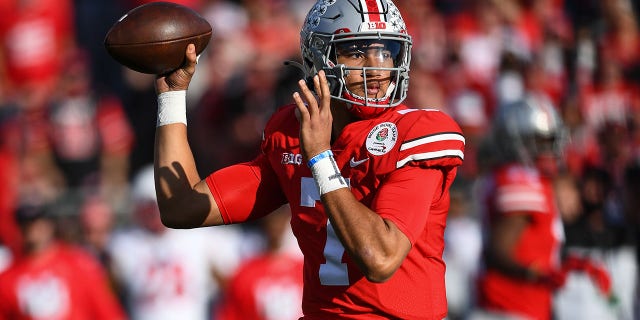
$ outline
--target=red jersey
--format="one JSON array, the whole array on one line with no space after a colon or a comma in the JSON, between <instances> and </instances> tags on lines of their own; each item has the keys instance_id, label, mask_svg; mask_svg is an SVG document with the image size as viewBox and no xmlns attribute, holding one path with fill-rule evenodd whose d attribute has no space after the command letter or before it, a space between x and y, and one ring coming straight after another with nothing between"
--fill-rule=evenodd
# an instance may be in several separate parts
<instances>
[{"instance_id":1,"label":"red jersey","mask_svg":"<svg viewBox=\"0 0 640 320\"><path fill-rule=\"evenodd\" d=\"M504 215L515 214L526 214L530 216L530 222L526 227L514 248L514 261L523 266L534 267L543 272L559 269L559 249L564 237L559 213L555 201L551 181L541 176L536 169L519 165L508 165L500 168L488 179L483 187L486 212L485 217L488 224ZM506 276L495 270L488 269L479 277L479 303L483 308L522 315L540 320L549 319L551 314L552 290L549 286L541 283L532 283Z\"/></svg>"},{"instance_id":2,"label":"red jersey","mask_svg":"<svg viewBox=\"0 0 640 320\"><path fill-rule=\"evenodd\" d=\"M0 50L2 50L7 76L12 84L18 86L33 82L47 81L58 77L61 71L65 51L72 46L75 29L73 23L74 12L73 1L67 0L44 0L26 1L11 0L0 2L0 14L3 18L0 22Z\"/></svg>"},{"instance_id":3,"label":"red jersey","mask_svg":"<svg viewBox=\"0 0 640 320\"><path fill-rule=\"evenodd\" d=\"M26 257L20 260L0 275L0 319L32 320L47 319L84 320L86 319L107 320L125 319L125 315L110 287L102 268L93 257L77 248L65 245L56 244L41 256L33 257Z\"/></svg>"},{"instance_id":4,"label":"red jersey","mask_svg":"<svg viewBox=\"0 0 640 320\"><path fill-rule=\"evenodd\" d=\"M301 305L303 286L302 276L303 262L298 256L283 254L263 254L245 261L237 270L235 274L228 282L216 319L225 320L242 320L246 319L261 320L298 320L302 314Z\"/></svg>"},{"instance_id":5,"label":"red jersey","mask_svg":"<svg viewBox=\"0 0 640 320\"><path fill-rule=\"evenodd\" d=\"M15 207L17 206L19 179L18 159L15 153L6 146L4 141L0 141L0 183L3 187L3 192L0 193L0 243L10 249L13 257L21 255L21 251L22 236L18 225L15 220ZM0 135L6 134L0 127Z\"/></svg>"},{"instance_id":6,"label":"red jersey","mask_svg":"<svg viewBox=\"0 0 640 320\"><path fill-rule=\"evenodd\" d=\"M368 281L345 251L330 224L320 199L316 184L307 165L302 160L299 136L299 122L295 115L296 105L291 105L281 109L272 116L265 129L262 147L263 154L252 162L231 167L214 173L207 178L207 182L226 223L240 222L261 216L288 202L292 212L291 226L304 256L304 281L303 310L305 319L372 319L391 318L414 319L441 319L446 316L447 308L444 279L445 265L442 256L444 245L443 236L449 204L449 187L463 158L464 140L459 127L449 116L437 110L408 109L401 105L374 119L357 121L347 125L332 145L336 162L356 198L384 218L393 221L411 242L412 248L400 267L390 279L383 283L373 283ZM246 182L239 187L237 180Z\"/></svg>"}]
</instances>

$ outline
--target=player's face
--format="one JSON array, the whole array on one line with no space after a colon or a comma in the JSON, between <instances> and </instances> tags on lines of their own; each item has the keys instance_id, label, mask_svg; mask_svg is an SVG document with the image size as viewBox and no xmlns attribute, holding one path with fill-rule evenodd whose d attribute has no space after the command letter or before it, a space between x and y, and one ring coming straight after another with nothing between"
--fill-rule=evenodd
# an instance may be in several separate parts
<instances>
[{"instance_id":1,"label":"player's face","mask_svg":"<svg viewBox=\"0 0 640 320\"><path fill-rule=\"evenodd\" d=\"M394 41L374 40L366 40L364 41L353 41L341 43L336 46L336 56L338 64L343 64L347 67L348 73L345 77L347 88L353 93L360 96L371 98L381 98L385 96L387 89L393 78L393 71L379 68L393 68L397 60L400 49L400 44Z\"/></svg>"},{"instance_id":2,"label":"player's face","mask_svg":"<svg viewBox=\"0 0 640 320\"><path fill-rule=\"evenodd\" d=\"M47 247L54 237L55 228L54 223L47 218L39 218L23 222L20 225L22 233L24 250L27 252L35 252Z\"/></svg>"}]
</instances>

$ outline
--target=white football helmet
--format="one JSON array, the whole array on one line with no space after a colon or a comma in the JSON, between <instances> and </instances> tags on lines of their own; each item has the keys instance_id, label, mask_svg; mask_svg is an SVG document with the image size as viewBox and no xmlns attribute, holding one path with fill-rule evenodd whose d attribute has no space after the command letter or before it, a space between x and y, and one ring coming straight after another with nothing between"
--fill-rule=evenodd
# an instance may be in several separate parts
<instances>
[{"instance_id":1,"label":"white football helmet","mask_svg":"<svg viewBox=\"0 0 640 320\"><path fill-rule=\"evenodd\" d=\"M397 106L406 98L409 81L409 70L412 41L407 32L405 23L398 9L391 0L318 0L306 17L301 33L302 68L308 80L321 70L325 70L333 98L346 102L358 111L359 117L366 117L366 113L375 113L375 109L367 110L372 108L384 108ZM336 53L340 48L367 49L371 43L383 45L394 61L392 68L364 66L348 66L337 63ZM368 97L365 90L364 96L350 92L346 85L345 77L354 70L360 70L364 78L364 86L367 87L367 74L373 71L391 71L391 83L383 98Z\"/></svg>"}]
</instances>

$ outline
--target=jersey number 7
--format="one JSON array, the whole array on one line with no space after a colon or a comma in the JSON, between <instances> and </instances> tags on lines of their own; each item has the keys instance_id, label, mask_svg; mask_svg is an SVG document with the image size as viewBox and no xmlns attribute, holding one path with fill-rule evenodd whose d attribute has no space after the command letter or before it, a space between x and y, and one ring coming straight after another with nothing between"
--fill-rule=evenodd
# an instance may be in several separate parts
<instances>
[{"instance_id":1,"label":"jersey number 7","mask_svg":"<svg viewBox=\"0 0 640 320\"><path fill-rule=\"evenodd\" d=\"M343 286L349 285L349 281L347 265L341 261L345 250L340 241L336 235L334 230L328 219L326 229L327 233L325 246L323 252L326 263L320 265L319 274L319 278L322 285ZM320 195L316 183L313 178L307 177L301 178L301 194L300 205L306 207L315 207L316 201L320 201ZM347 185L349 183L347 178Z\"/></svg>"}]
</instances>

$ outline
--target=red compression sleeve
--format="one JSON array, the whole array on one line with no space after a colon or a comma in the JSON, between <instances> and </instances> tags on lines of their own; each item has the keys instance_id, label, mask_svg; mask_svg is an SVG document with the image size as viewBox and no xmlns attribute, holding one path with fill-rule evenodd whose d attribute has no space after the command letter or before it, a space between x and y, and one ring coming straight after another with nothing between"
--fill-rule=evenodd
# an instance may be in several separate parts
<instances>
[{"instance_id":1,"label":"red compression sleeve","mask_svg":"<svg viewBox=\"0 0 640 320\"><path fill-rule=\"evenodd\" d=\"M252 161L230 166L217 171L211 174L206 178L206 182L218 206L225 224L229 224L258 219L287 203L287 201L282 192L277 177L270 166L266 156L262 155Z\"/></svg>"}]
</instances>

